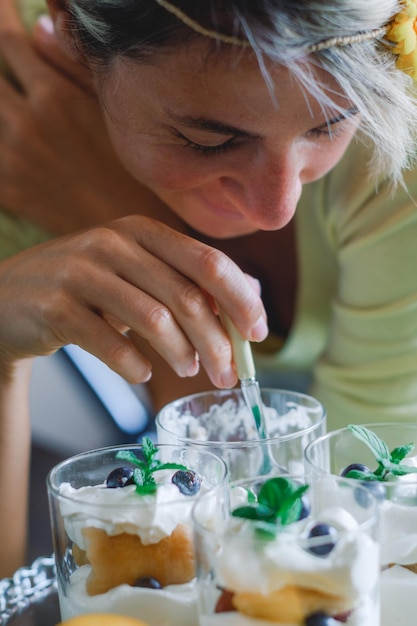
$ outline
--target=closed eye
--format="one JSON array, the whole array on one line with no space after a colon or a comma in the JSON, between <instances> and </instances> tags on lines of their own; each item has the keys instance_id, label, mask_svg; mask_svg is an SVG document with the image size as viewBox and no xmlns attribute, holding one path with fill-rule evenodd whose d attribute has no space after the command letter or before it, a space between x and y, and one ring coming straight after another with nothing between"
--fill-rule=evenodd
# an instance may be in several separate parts
<instances>
[{"instance_id":1,"label":"closed eye","mask_svg":"<svg viewBox=\"0 0 417 626\"><path fill-rule=\"evenodd\" d=\"M198 153L205 155L216 155L224 153L232 150L237 147L238 143L234 137L220 144L211 146L199 144L190 140L189 140L184 137L185 141L185 147L190 149Z\"/></svg>"},{"instance_id":2,"label":"closed eye","mask_svg":"<svg viewBox=\"0 0 417 626\"><path fill-rule=\"evenodd\" d=\"M324 123L323 125L310 129L305 136L309 137L331 139L336 138L341 135L347 130L348 126L345 122L350 122L353 118L359 114L359 110L355 106L345 112L340 114Z\"/></svg>"}]
</instances>

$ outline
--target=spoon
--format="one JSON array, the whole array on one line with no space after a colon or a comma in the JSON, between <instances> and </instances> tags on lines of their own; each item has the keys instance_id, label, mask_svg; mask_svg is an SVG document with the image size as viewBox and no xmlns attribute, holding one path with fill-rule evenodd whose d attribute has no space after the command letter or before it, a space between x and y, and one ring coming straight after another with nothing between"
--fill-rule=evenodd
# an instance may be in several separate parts
<instances>
[{"instance_id":1,"label":"spoon","mask_svg":"<svg viewBox=\"0 0 417 626\"><path fill-rule=\"evenodd\" d=\"M232 347L233 360L240 383L242 394L249 410L254 418L257 432L260 440L264 440L267 438L263 408L259 384L256 378L256 372L250 342L243 337L231 320L224 312L220 312L219 316L223 326L229 336ZM270 466L269 459L264 455L263 473L266 473Z\"/></svg>"}]
</instances>

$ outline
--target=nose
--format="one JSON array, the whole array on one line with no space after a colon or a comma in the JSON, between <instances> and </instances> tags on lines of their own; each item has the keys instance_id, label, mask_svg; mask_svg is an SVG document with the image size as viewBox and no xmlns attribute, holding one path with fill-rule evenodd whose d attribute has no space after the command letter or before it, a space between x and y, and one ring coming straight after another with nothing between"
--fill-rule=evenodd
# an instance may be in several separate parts
<instances>
[{"instance_id":1,"label":"nose","mask_svg":"<svg viewBox=\"0 0 417 626\"><path fill-rule=\"evenodd\" d=\"M302 190L302 182L303 162L295 150L286 154L274 155L264 155L251 160L247 167L222 179L223 192L257 230L276 230L286 225L294 215Z\"/></svg>"}]
</instances>

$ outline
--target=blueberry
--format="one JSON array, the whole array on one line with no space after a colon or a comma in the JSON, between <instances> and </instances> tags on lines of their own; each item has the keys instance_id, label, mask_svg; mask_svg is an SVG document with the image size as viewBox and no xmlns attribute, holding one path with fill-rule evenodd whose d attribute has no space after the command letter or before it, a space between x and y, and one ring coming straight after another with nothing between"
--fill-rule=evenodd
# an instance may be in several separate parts
<instances>
[{"instance_id":1,"label":"blueberry","mask_svg":"<svg viewBox=\"0 0 417 626\"><path fill-rule=\"evenodd\" d=\"M107 488L115 488L124 487L127 485L134 484L133 477L133 470L128 467L119 467L110 472L106 480L106 484Z\"/></svg>"},{"instance_id":2,"label":"blueberry","mask_svg":"<svg viewBox=\"0 0 417 626\"><path fill-rule=\"evenodd\" d=\"M311 507L310 502L307 496L304 493L301 498L301 504L302 506L301 511L299 516L299 520L305 519L309 515L311 511Z\"/></svg>"},{"instance_id":3,"label":"blueberry","mask_svg":"<svg viewBox=\"0 0 417 626\"><path fill-rule=\"evenodd\" d=\"M331 541L317 545L313 545L309 546L308 550L313 553L320 556L324 556L328 554L332 551L335 546L335 540L337 535L337 531L334 527L324 523L318 523L310 529L308 534L308 538L324 537L328 536Z\"/></svg>"},{"instance_id":4,"label":"blueberry","mask_svg":"<svg viewBox=\"0 0 417 626\"><path fill-rule=\"evenodd\" d=\"M311 614L306 618L305 622L305 626L337 626L337 621L330 616L324 612L319 611Z\"/></svg>"},{"instance_id":5,"label":"blueberry","mask_svg":"<svg viewBox=\"0 0 417 626\"><path fill-rule=\"evenodd\" d=\"M382 482L375 480L367 480L359 482L364 487L375 497L378 502L382 502L386 496L386 491L385 487ZM371 504L372 500L368 495L363 489L355 489L355 498L358 503L364 508L368 508Z\"/></svg>"},{"instance_id":6,"label":"blueberry","mask_svg":"<svg viewBox=\"0 0 417 626\"><path fill-rule=\"evenodd\" d=\"M352 463L342 470L341 475L343 477L345 477L350 471L354 470L366 473L371 473L371 471L367 466L360 463Z\"/></svg>"},{"instance_id":7,"label":"blueberry","mask_svg":"<svg viewBox=\"0 0 417 626\"><path fill-rule=\"evenodd\" d=\"M142 576L136 580L133 586L137 587L153 589L162 589L162 586L160 582L156 579L152 577L148 576Z\"/></svg>"},{"instance_id":8,"label":"blueberry","mask_svg":"<svg viewBox=\"0 0 417 626\"><path fill-rule=\"evenodd\" d=\"M176 485L181 493L184 495L191 496L196 494L199 492L201 484L201 477L195 472L191 470L178 470L172 477L172 483Z\"/></svg>"}]
</instances>

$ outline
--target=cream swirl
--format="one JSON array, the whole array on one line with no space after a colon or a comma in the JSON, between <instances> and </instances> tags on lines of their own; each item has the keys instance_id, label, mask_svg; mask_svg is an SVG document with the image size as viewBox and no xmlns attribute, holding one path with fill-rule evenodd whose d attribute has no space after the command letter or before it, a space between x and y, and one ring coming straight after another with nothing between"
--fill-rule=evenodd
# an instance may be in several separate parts
<instances>
[{"instance_id":1,"label":"cream swirl","mask_svg":"<svg viewBox=\"0 0 417 626\"><path fill-rule=\"evenodd\" d=\"M138 535L143 544L157 543L165 537L170 536L178 524L189 520L194 498L180 493L177 487L168 480L166 471L153 474L159 488L152 494L137 494L135 485L128 485L122 488L110 489L104 484L83 487L75 489L68 483L63 483L60 487L60 505L67 535L82 549L86 549L86 543L82 533L84 527L92 527L103 529L110 536L125 533Z\"/></svg>"}]
</instances>

